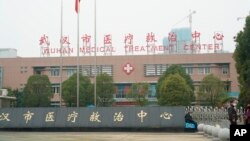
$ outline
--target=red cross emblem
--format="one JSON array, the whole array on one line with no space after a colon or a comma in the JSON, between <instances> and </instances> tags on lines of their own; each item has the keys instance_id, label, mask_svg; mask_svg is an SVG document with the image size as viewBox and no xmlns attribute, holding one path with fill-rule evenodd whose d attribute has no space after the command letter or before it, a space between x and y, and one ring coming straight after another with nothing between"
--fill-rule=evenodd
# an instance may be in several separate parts
<instances>
[{"instance_id":1,"label":"red cross emblem","mask_svg":"<svg viewBox=\"0 0 250 141\"><path fill-rule=\"evenodd\" d=\"M129 63L126 63L123 67L123 71L128 75L129 75L133 72L135 68Z\"/></svg>"}]
</instances>

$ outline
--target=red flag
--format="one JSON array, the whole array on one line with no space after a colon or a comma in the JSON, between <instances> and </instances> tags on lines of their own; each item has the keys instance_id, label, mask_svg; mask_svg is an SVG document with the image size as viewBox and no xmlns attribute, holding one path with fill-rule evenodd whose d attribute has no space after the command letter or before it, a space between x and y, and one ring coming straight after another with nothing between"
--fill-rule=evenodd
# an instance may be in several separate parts
<instances>
[{"instance_id":1,"label":"red flag","mask_svg":"<svg viewBox=\"0 0 250 141\"><path fill-rule=\"evenodd\" d=\"M75 3L75 10L77 14L79 13L80 9L80 0L76 0Z\"/></svg>"}]
</instances>

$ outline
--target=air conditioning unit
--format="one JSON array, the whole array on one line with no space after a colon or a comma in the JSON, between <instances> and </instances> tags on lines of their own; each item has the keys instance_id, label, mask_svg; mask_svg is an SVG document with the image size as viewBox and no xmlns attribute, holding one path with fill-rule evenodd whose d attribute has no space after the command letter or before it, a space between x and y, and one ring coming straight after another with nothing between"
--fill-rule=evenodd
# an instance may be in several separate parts
<instances>
[{"instance_id":1,"label":"air conditioning unit","mask_svg":"<svg viewBox=\"0 0 250 141\"><path fill-rule=\"evenodd\" d=\"M0 89L0 96L7 96L8 94L8 90L6 89Z\"/></svg>"}]
</instances>

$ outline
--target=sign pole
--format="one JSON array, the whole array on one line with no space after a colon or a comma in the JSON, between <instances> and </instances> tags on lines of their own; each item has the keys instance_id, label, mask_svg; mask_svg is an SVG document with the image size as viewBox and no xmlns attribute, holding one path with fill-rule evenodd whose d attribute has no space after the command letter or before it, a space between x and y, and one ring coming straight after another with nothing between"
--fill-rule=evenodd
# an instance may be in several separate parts
<instances>
[{"instance_id":1,"label":"sign pole","mask_svg":"<svg viewBox=\"0 0 250 141\"><path fill-rule=\"evenodd\" d=\"M96 95L96 83L97 69L97 65L96 50L96 0L94 0L94 39L95 53L94 51L95 58L94 56L95 60L95 65L94 70L95 68L94 80L95 78L94 83L94 104L97 108Z\"/></svg>"},{"instance_id":2,"label":"sign pole","mask_svg":"<svg viewBox=\"0 0 250 141\"><path fill-rule=\"evenodd\" d=\"M78 10L77 15L77 107L79 107L79 18L80 10Z\"/></svg>"},{"instance_id":3,"label":"sign pole","mask_svg":"<svg viewBox=\"0 0 250 141\"><path fill-rule=\"evenodd\" d=\"M63 29L63 0L61 0L61 33L60 46L60 50L61 48L60 53L60 91L59 89L60 93L60 103L59 103L61 108L62 104L62 66L63 62L62 55L62 43Z\"/></svg>"}]
</instances>

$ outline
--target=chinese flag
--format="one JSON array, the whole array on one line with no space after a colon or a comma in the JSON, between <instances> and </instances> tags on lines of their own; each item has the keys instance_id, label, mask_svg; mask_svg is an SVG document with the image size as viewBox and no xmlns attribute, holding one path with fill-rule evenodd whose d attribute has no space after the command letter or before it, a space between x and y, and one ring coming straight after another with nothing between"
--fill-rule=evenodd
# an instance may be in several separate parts
<instances>
[{"instance_id":1,"label":"chinese flag","mask_svg":"<svg viewBox=\"0 0 250 141\"><path fill-rule=\"evenodd\" d=\"M80 9L80 0L75 0L75 10L77 14L79 13Z\"/></svg>"}]
</instances>

